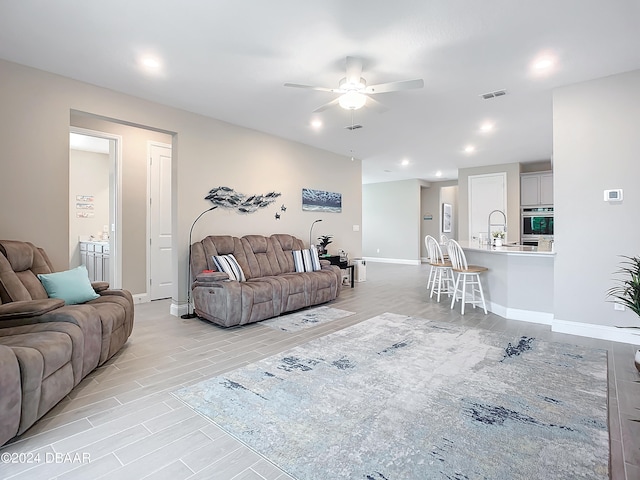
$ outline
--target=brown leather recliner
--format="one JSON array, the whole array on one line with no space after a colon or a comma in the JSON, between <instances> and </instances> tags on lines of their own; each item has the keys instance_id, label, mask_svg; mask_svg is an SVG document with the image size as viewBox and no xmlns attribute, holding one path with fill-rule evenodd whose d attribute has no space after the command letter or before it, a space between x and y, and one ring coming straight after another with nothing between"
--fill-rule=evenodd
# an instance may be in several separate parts
<instances>
[{"instance_id":1,"label":"brown leather recliner","mask_svg":"<svg viewBox=\"0 0 640 480\"><path fill-rule=\"evenodd\" d=\"M0 446L14 436L20 435L70 392L86 375L113 356L126 342L132 331L134 312L132 296L127 290L111 290L105 281L91 284L100 297L80 305L65 305L65 300L50 298L36 275L54 272L45 252L28 242L0 241L0 368L0 385L2 392L0 403Z\"/></svg>"}]
</instances>

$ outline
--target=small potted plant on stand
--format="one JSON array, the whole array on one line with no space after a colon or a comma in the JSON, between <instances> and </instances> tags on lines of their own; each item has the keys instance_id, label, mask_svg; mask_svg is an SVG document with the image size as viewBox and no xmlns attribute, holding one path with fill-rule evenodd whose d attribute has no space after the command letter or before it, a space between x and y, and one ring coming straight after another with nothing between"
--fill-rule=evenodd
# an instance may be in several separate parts
<instances>
[{"instance_id":1,"label":"small potted plant on stand","mask_svg":"<svg viewBox=\"0 0 640 480\"><path fill-rule=\"evenodd\" d=\"M503 241L505 237L505 232L503 231L494 231L491 233L493 240L493 245L497 247L501 246L503 245Z\"/></svg>"},{"instance_id":2,"label":"small potted plant on stand","mask_svg":"<svg viewBox=\"0 0 640 480\"><path fill-rule=\"evenodd\" d=\"M620 267L616 274L624 276L615 280L618 284L607 291L607 296L613 298L612 302L620 304L628 308L640 317L640 257L621 256L627 260L621 262ZM636 367L640 372L640 350L636 350L634 361ZM626 327L629 328L640 328L640 327Z\"/></svg>"},{"instance_id":3,"label":"small potted plant on stand","mask_svg":"<svg viewBox=\"0 0 640 480\"><path fill-rule=\"evenodd\" d=\"M318 254L321 255L325 255L327 252L327 248L328 244L332 243L332 239L331 241L332 236L328 235L323 235L325 236L318 237Z\"/></svg>"}]
</instances>

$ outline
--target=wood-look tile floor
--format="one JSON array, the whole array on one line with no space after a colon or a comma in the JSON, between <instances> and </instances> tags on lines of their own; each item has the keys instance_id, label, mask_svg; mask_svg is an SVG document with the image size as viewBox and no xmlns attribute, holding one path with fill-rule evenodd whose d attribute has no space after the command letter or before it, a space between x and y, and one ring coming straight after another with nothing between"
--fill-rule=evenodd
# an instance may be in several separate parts
<instances>
[{"instance_id":1,"label":"wood-look tile floor","mask_svg":"<svg viewBox=\"0 0 640 480\"><path fill-rule=\"evenodd\" d=\"M136 306L135 328L126 346L108 362L85 378L72 392L23 435L1 449L0 453L21 454L22 463L0 463L0 479L147 479L286 480L290 477L173 397L170 392L179 387L196 383L386 312L409 315L481 328L600 348L608 349L610 435L611 439L611 479L640 479L640 388L640 376L633 366L635 346L550 332L548 326L510 320L472 308L463 316L449 308L448 301L429 300L425 287L429 267L373 263L367 264L367 281L343 289L339 298L329 305L357 313L352 316L292 334L276 330L260 324L224 329L199 319L185 320L169 315L170 301L158 301Z\"/></svg>"}]
</instances>

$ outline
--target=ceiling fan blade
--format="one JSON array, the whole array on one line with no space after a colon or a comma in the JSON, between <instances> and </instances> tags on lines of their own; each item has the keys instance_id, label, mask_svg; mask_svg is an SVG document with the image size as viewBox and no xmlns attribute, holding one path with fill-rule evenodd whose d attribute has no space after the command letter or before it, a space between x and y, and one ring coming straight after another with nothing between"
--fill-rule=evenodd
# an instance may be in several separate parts
<instances>
[{"instance_id":1,"label":"ceiling fan blade","mask_svg":"<svg viewBox=\"0 0 640 480\"><path fill-rule=\"evenodd\" d=\"M400 81L368 86L364 89L364 93L371 94L383 93L419 88L424 88L424 79L417 79L415 80Z\"/></svg>"},{"instance_id":2,"label":"ceiling fan blade","mask_svg":"<svg viewBox=\"0 0 640 480\"><path fill-rule=\"evenodd\" d=\"M346 56L346 83L349 84L355 85L359 84L362 74L362 69L363 67L361 58Z\"/></svg>"},{"instance_id":3,"label":"ceiling fan blade","mask_svg":"<svg viewBox=\"0 0 640 480\"><path fill-rule=\"evenodd\" d=\"M367 97L366 108L370 108L378 113L384 113L390 110L389 109L389 108L373 98L369 96Z\"/></svg>"},{"instance_id":4,"label":"ceiling fan blade","mask_svg":"<svg viewBox=\"0 0 640 480\"><path fill-rule=\"evenodd\" d=\"M339 90L337 89L333 89L324 87L320 87L307 85L289 83L285 83L284 86L287 87L292 87L296 88L309 89L318 91L335 92L339 92Z\"/></svg>"},{"instance_id":5,"label":"ceiling fan blade","mask_svg":"<svg viewBox=\"0 0 640 480\"><path fill-rule=\"evenodd\" d=\"M339 101L339 97L330 102L323 105L317 108L312 112L315 113L319 113L324 111L336 105L338 105Z\"/></svg>"}]
</instances>

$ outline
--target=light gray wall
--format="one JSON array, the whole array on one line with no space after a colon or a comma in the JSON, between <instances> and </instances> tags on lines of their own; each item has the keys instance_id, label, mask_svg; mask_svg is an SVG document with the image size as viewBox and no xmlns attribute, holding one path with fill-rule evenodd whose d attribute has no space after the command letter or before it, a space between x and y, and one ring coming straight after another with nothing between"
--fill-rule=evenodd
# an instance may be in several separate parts
<instances>
[{"instance_id":1,"label":"light gray wall","mask_svg":"<svg viewBox=\"0 0 640 480\"><path fill-rule=\"evenodd\" d=\"M421 192L421 240L421 257L426 259L427 255L424 239L426 235L430 235L439 240L442 232L442 203L451 203L453 212L452 225L452 232L445 234L450 238L457 239L458 199L458 192L457 181L444 181L442 182L432 182L429 186L422 187ZM433 216L431 220L424 220L425 215Z\"/></svg>"},{"instance_id":2,"label":"light gray wall","mask_svg":"<svg viewBox=\"0 0 640 480\"><path fill-rule=\"evenodd\" d=\"M638 183L640 176L640 70L557 89L553 96L554 154L555 243L555 319L612 326L629 325L640 325L640 319L631 312L614 311L612 304L607 302L605 293L612 285L612 274L618 267L619 255L638 256L640 252L640 190ZM603 190L624 188L624 199L620 204L603 202Z\"/></svg>"},{"instance_id":3,"label":"light gray wall","mask_svg":"<svg viewBox=\"0 0 640 480\"><path fill-rule=\"evenodd\" d=\"M420 257L421 191L422 182L418 180L406 180L402 181L368 184L362 185L363 223L363 256L374 258L419 262Z\"/></svg>"},{"instance_id":4,"label":"light gray wall","mask_svg":"<svg viewBox=\"0 0 640 480\"><path fill-rule=\"evenodd\" d=\"M468 188L469 176L505 172L507 176L507 240L513 242L520 242L520 222L521 218L520 205L520 163L513 163L511 164L491 165L487 166L461 169L458 172L458 238L461 240L469 240L469 201Z\"/></svg>"},{"instance_id":5,"label":"light gray wall","mask_svg":"<svg viewBox=\"0 0 640 480\"><path fill-rule=\"evenodd\" d=\"M257 234L290 233L307 240L311 222L316 218L323 218L323 229L314 232L334 235L333 247L347 250L352 258L362 255L361 232L353 230L353 225L362 225L361 162L345 157L185 111L151 102L5 61L0 61L0 144L2 148L0 186L0 202L14 207L0 209L0 238L35 241L49 253L56 269L67 269L69 261L69 132L71 111L80 111L132 125L173 134L173 233L176 251L173 261L176 289L173 295L175 303L186 302L188 235L192 220L210 205L204 198L211 188L222 185L249 194L276 191L282 193L277 206L284 204L288 207L281 220L274 220L275 207L247 216L216 210L203 217L194 230L194 240L209 234ZM342 193L343 209L341 214L314 214L301 211L301 190L305 187ZM128 233L123 230L123 244ZM137 255L146 256L143 249Z\"/></svg>"}]
</instances>

